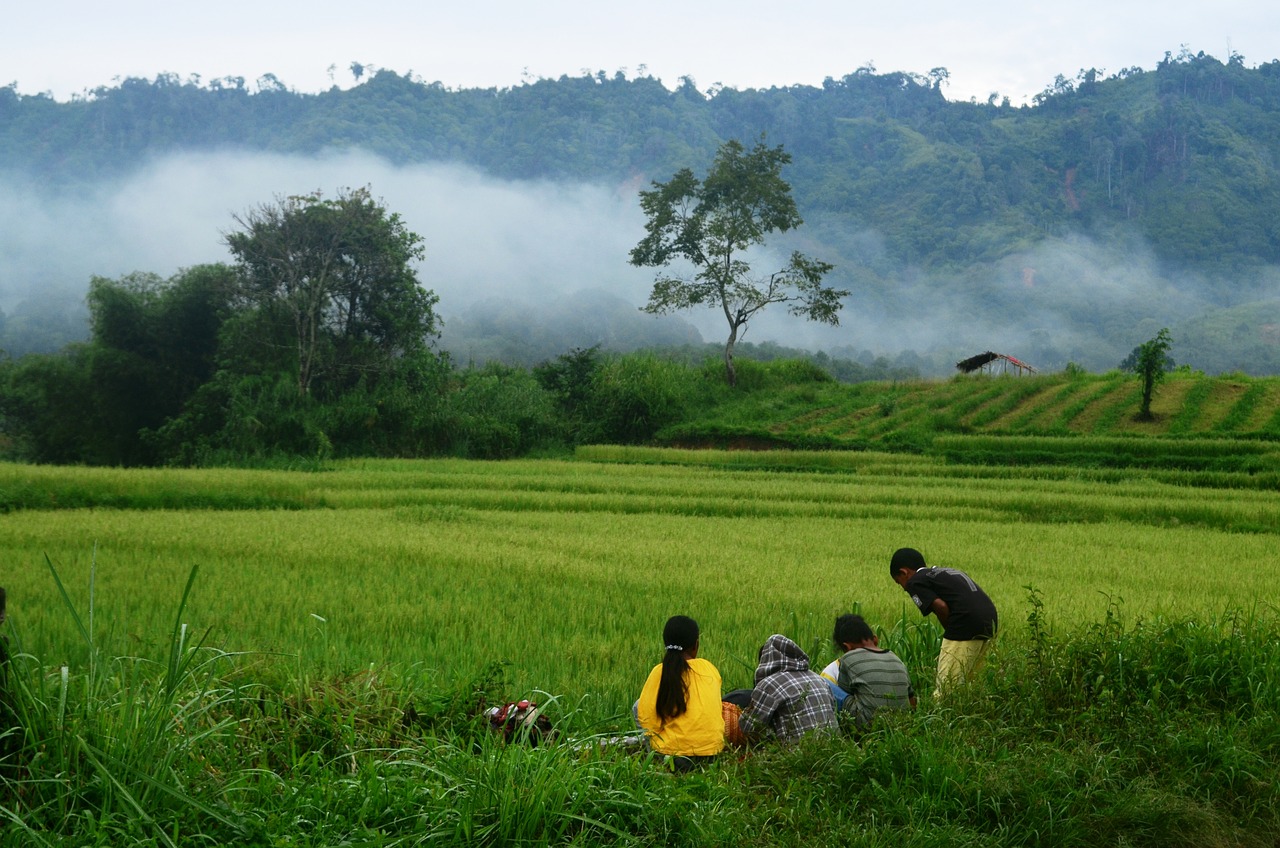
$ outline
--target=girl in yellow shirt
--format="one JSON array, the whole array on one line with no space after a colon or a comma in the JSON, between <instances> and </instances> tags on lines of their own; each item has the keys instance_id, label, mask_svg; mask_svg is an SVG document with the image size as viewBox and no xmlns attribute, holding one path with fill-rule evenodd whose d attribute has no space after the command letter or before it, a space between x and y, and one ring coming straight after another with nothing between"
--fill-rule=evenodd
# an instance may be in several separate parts
<instances>
[{"instance_id":1,"label":"girl in yellow shirt","mask_svg":"<svg viewBox=\"0 0 1280 848\"><path fill-rule=\"evenodd\" d=\"M673 767L687 769L721 752L725 742L725 728L721 695L721 675L713 664L697 657L700 636L697 622L686 616L673 616L667 621L663 631L665 650L662 663L651 670L636 706L636 720L645 731L651 750L673 757Z\"/></svg>"}]
</instances>

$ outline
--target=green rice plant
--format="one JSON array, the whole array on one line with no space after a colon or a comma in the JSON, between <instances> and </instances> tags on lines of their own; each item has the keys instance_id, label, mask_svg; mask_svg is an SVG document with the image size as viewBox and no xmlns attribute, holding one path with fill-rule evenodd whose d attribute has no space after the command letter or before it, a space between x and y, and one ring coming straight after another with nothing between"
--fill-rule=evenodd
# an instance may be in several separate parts
<instances>
[{"instance_id":1,"label":"green rice plant","mask_svg":"<svg viewBox=\"0 0 1280 848\"><path fill-rule=\"evenodd\" d=\"M1273 413L1267 420L1260 431L1265 437L1272 438L1276 438L1280 437L1280 405L1277 406Z\"/></svg>"},{"instance_id":2,"label":"green rice plant","mask_svg":"<svg viewBox=\"0 0 1280 848\"><path fill-rule=\"evenodd\" d=\"M934 450L951 463L979 463L990 462L1027 465L1068 464L1077 467L1129 467L1258 472L1276 467L1271 457L1273 450L1267 442L1233 439L1178 439L1098 436L1084 437L1000 436L941 436L933 441Z\"/></svg>"},{"instance_id":3,"label":"green rice plant","mask_svg":"<svg viewBox=\"0 0 1280 848\"><path fill-rule=\"evenodd\" d=\"M205 821L231 838L240 832L234 817L192 794L189 786L206 778L201 748L210 739L229 732L230 723L215 714L229 695L214 684L224 656L188 639L182 619L197 572L193 567L178 607L167 658L158 677L149 673L149 661L135 658L107 659L97 647L91 625L87 627L50 562L49 570L73 622L90 651L85 673L72 675L67 665L51 673L35 655L17 653L8 677L13 713L23 743L11 749L0 771L0 797L12 826L29 835L66 829L70 820L89 813L112 841L144 839L175 846L168 820Z\"/></svg>"},{"instance_id":4,"label":"green rice plant","mask_svg":"<svg viewBox=\"0 0 1280 848\"><path fill-rule=\"evenodd\" d=\"M966 380L949 382L939 385L913 384L907 392L899 388L893 395L893 413L885 416L877 406L876 415L865 419L866 423L860 429L861 434L868 439L885 439L891 442L890 435L903 433L915 428L922 428L931 415L951 404L953 399L968 397L972 392L972 382Z\"/></svg>"},{"instance_id":5,"label":"green rice plant","mask_svg":"<svg viewBox=\"0 0 1280 848\"><path fill-rule=\"evenodd\" d=\"M1042 378L1010 378L1002 381L1003 392L970 414L965 420L966 425L972 428L981 428L990 425L1026 403L1031 398L1046 391L1046 380Z\"/></svg>"},{"instance_id":6,"label":"green rice plant","mask_svg":"<svg viewBox=\"0 0 1280 848\"><path fill-rule=\"evenodd\" d=\"M1118 392L1119 398L1108 396L1105 402L1100 402L1101 409L1094 420L1090 428L1090 432L1097 435L1103 435L1114 432L1118 423L1123 419L1132 418L1135 414L1134 409L1141 406L1141 395L1140 390L1127 396Z\"/></svg>"},{"instance_id":7,"label":"green rice plant","mask_svg":"<svg viewBox=\"0 0 1280 848\"><path fill-rule=\"evenodd\" d=\"M1114 374L1103 378L1096 386L1089 384L1083 384L1082 388L1088 387L1087 391L1081 392L1078 398L1059 412L1057 421L1052 429L1071 430L1073 422L1087 409L1123 387L1126 381L1122 374Z\"/></svg>"},{"instance_id":8,"label":"green rice plant","mask_svg":"<svg viewBox=\"0 0 1280 848\"><path fill-rule=\"evenodd\" d=\"M1242 429L1246 423L1253 415L1265 395L1267 387L1265 383L1256 382L1250 384L1248 388L1244 393L1231 407L1227 414L1211 428L1210 432L1218 435L1233 434Z\"/></svg>"},{"instance_id":9,"label":"green rice plant","mask_svg":"<svg viewBox=\"0 0 1280 848\"><path fill-rule=\"evenodd\" d=\"M950 401L945 406L933 405L933 411L928 420L928 427L935 432L966 432L969 428L966 419L974 411L985 406L1005 393L1006 381L999 379L990 381L966 380L957 379L953 384L958 387L967 386L969 391L962 396Z\"/></svg>"},{"instance_id":10,"label":"green rice plant","mask_svg":"<svg viewBox=\"0 0 1280 848\"><path fill-rule=\"evenodd\" d=\"M1017 467L944 463L940 458L871 452L707 452L583 447L572 460L331 462L323 473L234 472L208 477L231 502L268 491L304 509L157 509L144 490L198 486L184 474L84 475L85 469L49 469L49 486L78 486L82 502L118 497L113 508L22 508L5 516L0 532L16 645L9 673L25 711L23 743L1 771L2 844L738 844L749 833L775 844L936 845L1265 844L1280 827L1277 763L1280 685L1275 614L1240 573L1267 576L1280 519L1274 488L1207 487L1208 472L1045 465ZM720 669L727 689L750 684L756 648L770 632L784 632L825 662L834 615L859 609L906 663L923 697L917 712L884 716L865 734L732 753L696 775L672 776L657 761L598 742L631 728L629 707L661 653L660 624L675 611L702 624L702 654ZM975 576L1000 607L1001 631L980 682L941 704L929 696L942 631L885 574L890 552L906 543ZM1131 452L1130 462L1162 463L1177 450L1223 461L1273 447L1262 440L1078 440L1025 439L1015 450ZM534 749L499 745L484 727L483 707L524 696L546 704L566 742ZM178 616L155 598L182 597ZM962 451L984 444L971 436L955 442Z\"/></svg>"},{"instance_id":11,"label":"green rice plant","mask_svg":"<svg viewBox=\"0 0 1280 848\"><path fill-rule=\"evenodd\" d=\"M1044 399L1038 403L1028 403L1021 413L1011 419L1004 429L1010 432L1018 432L1031 429L1034 422L1050 410L1063 403L1078 390L1077 381L1068 379L1054 390L1050 391L1051 384L1044 389L1045 395Z\"/></svg>"},{"instance_id":12,"label":"green rice plant","mask_svg":"<svg viewBox=\"0 0 1280 848\"><path fill-rule=\"evenodd\" d=\"M1196 381L1184 396L1181 408L1169 423L1167 430L1167 434L1172 436L1185 434L1191 431L1203 412L1204 406L1214 387L1214 382L1204 379Z\"/></svg>"},{"instance_id":13,"label":"green rice plant","mask_svg":"<svg viewBox=\"0 0 1280 848\"><path fill-rule=\"evenodd\" d=\"M1280 516L1274 492L1264 488L1208 489L1139 473L1071 468L987 469L886 453L777 455L785 470L704 466L714 454L631 448L616 457L640 462L550 461L364 461L334 464L325 474L297 474L303 498L324 508L297 510L28 510L7 515L0 529L0 553L17 567L9 579L11 596L25 598L21 620L29 650L79 668L90 654L66 618L48 614L63 602L31 565L49 556L68 579L67 594L81 607L91 565L84 538L97 542L97 602L108 635L159 656L168 649L147 635L168 629L152 598L182 593L187 563L200 562L202 578L188 604L218 650L288 656L298 678L336 677L373 665L410 667L445 686L463 686L492 661L507 660L511 688L588 699L583 709L602 724L624 714L652 663L653 631L668 614L660 599L682 598L704 627L710 657L733 674L769 632L786 632L804 644L827 640L833 616L858 604L877 626L888 626L913 608L884 572L884 559L903 543L918 546L934 561L968 570L1011 605L1028 582L1055 587L1044 603L1052 613L1090 619L1103 590L1167 612L1220 608L1243 601L1242 587L1223 578L1242 562L1267 562ZM218 478L222 486L258 487L256 473ZM1153 569L1173 575L1159 588L1140 576ZM916 620L920 637L937 634L933 620ZM1006 633L1014 645L1021 639L1016 620ZM513 640L512 632L538 633L536 640ZM768 452L741 460L768 464ZM722 452L728 463L743 453Z\"/></svg>"},{"instance_id":14,"label":"green rice plant","mask_svg":"<svg viewBox=\"0 0 1280 848\"><path fill-rule=\"evenodd\" d=\"M1041 381L1020 380L1002 396L978 410L968 418L967 424L975 428L991 428L999 432L1008 432L1010 418L1025 418L1033 414L1044 403L1046 395L1053 396L1052 388Z\"/></svg>"}]
</instances>

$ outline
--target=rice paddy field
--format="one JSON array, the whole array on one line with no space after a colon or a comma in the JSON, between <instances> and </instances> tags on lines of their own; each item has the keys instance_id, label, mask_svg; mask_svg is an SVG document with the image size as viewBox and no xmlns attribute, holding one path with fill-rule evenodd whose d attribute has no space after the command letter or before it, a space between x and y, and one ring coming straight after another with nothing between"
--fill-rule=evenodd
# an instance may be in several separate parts
<instances>
[{"instance_id":1,"label":"rice paddy field","mask_svg":"<svg viewBox=\"0 0 1280 848\"><path fill-rule=\"evenodd\" d=\"M1101 619L1112 604L1128 617L1219 615L1230 609L1271 616L1275 600L1257 590L1280 577L1280 499L1274 491L1180 486L1142 478L1092 480L1088 475L952 476L943 464L887 454L808 455L811 470L737 469L680 463L682 452L587 448L579 461L467 462L356 462L315 473L235 471L136 471L4 467L5 490L46 493L47 503L14 510L0 519L0 540L13 627L29 650L55 662L83 662L85 652L60 599L46 559L84 615L92 597L97 637L125 652L164 640L190 568L200 567L187 609L188 623L221 649L297 656L303 667L323 672L392 664L421 666L433 675L466 678L491 660L507 660L516 684L590 702L601 719L622 713L659 654L661 622L676 612L694 616L704 628L704 651L736 685L749 685L755 651L769 633L782 632L825 653L833 617L855 609L886 629L917 616L886 570L896 547L918 547L932 563L963 569L979 580L1003 612L1002 648L1017 649L1024 636L1028 586L1038 589L1055 627L1076 628Z\"/></svg>"},{"instance_id":2,"label":"rice paddy field","mask_svg":"<svg viewBox=\"0 0 1280 848\"><path fill-rule=\"evenodd\" d=\"M1275 765L1280 666L1275 645L1280 577L1280 495L1264 472L964 463L973 442L930 456L868 452L738 452L596 447L556 461L342 461L319 471L135 470L0 465L0 546L13 668L31 698L27 723L65 732L68 701L89 712L145 711L122 692L157 668L163 697L151 743L174 732L192 746L206 727L209 750L167 753L180 790L163 777L129 778L140 766L88 767L124 735L118 730L77 731L50 748L67 758L51 781L80 802L54 801L27 771L5 773L3 844L192 844L236 839L255 844L810 844L842 833L845 844L1273 844L1280 793ZM470 750L464 714L440 718L477 691L492 699L534 697L568 734L581 740L630 730L630 705L661 652L661 624L673 613L692 615L702 626L702 654L722 671L725 689L750 686L757 648L770 633L786 633L825 664L836 614L860 611L907 661L926 700L920 713L869 740L740 757L689 780L674 780L636 756L585 765L577 754ZM1002 632L967 719L928 701L939 630L887 576L892 551L916 546L931 563L967 570L999 605ZM334 739L384 728L308 763L296 738L282 754L247 729L243 687L282 709L328 718ZM1186 741L1162 724L1141 758L1098 729L1176 713L1191 708ZM1162 771L1230 749L1228 786L1161 787ZM1195 683L1195 645L1210 655L1249 639L1244 682ZM302 815L292 775L329 788L329 818ZM1034 711L1016 733L1027 759L991 723L1014 721L1001 697ZM1202 712L1201 700L1249 703L1251 712ZM434 708L445 728L403 730ZM1145 655L1172 683L1131 670ZM1128 706L1116 706L1127 680L1144 693ZM1100 723L1068 731L1084 715ZM196 692L177 698L178 678ZM1224 728L1247 726L1243 742Z\"/></svg>"},{"instance_id":3,"label":"rice paddy field","mask_svg":"<svg viewBox=\"0 0 1280 848\"><path fill-rule=\"evenodd\" d=\"M743 393L660 432L659 439L670 444L725 444L740 439L796 448L929 450L935 436L984 434L995 437L1046 438L1068 450L1075 465L1107 463L1106 456L1079 456L1106 439L1157 450L1175 448L1178 442L1218 443L1198 464L1224 458L1223 447L1246 465L1280 441L1280 379L1232 374L1212 376L1187 371L1170 374L1155 391L1149 420L1140 419L1141 386L1133 375L1117 371L1104 374L1062 373L1024 376L979 374L960 375L946 381L926 380L845 384L797 383L766 391ZM1252 450L1236 451L1245 441L1258 442ZM1010 462L1021 458L1016 450Z\"/></svg>"}]
</instances>

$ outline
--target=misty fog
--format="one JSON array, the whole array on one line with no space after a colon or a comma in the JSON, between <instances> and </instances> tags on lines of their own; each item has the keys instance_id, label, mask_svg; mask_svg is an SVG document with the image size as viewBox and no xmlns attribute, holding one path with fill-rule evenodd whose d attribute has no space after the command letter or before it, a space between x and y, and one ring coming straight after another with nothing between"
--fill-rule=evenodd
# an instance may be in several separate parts
<instances>
[{"instance_id":1,"label":"misty fog","mask_svg":"<svg viewBox=\"0 0 1280 848\"><path fill-rule=\"evenodd\" d=\"M119 184L105 184L70 197L12 177L0 179L0 307L9 315L45 301L79 303L91 276L117 277L139 270L167 277L186 266L230 260L221 236L236 225L232 216L281 196L319 190L332 197L340 188L366 186L424 240L426 254L418 278L439 296L444 348L450 348L450 326L472 329L487 322L503 333L572 326L559 350L618 338L615 301L636 309L635 321L651 323L655 343L725 339L724 316L708 308L665 319L640 313L655 272L630 266L627 254L645 232L635 185L588 185L498 181L466 168L441 165L397 167L367 155L345 154L314 158L220 153L167 156ZM794 246L838 266L828 283L851 290L838 328L807 323L775 305L752 321L744 340L821 350L849 358L919 353L924 373L944 373L950 362L990 348L1053 370L1072 360L1092 370L1106 370L1161 327L1194 317L1214 305L1192 279L1167 280L1141 243L1104 248L1082 238L1057 239L954 280L890 266L875 233L844 234L849 256L826 251L820 241L823 231L842 226L839 220L810 220L794 238L776 242L777 254L754 257L763 271ZM1280 297L1280 275L1272 274L1262 297Z\"/></svg>"}]
</instances>

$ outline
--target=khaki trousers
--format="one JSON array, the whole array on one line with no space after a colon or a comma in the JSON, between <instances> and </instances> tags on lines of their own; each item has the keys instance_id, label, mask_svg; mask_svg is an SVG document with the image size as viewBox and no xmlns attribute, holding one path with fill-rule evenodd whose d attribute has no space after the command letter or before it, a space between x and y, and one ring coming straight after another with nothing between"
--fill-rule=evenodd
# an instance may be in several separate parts
<instances>
[{"instance_id":1,"label":"khaki trousers","mask_svg":"<svg viewBox=\"0 0 1280 848\"><path fill-rule=\"evenodd\" d=\"M984 664L986 655L992 640L988 639L981 639L958 641L943 638L938 661L934 696L939 697L957 685L966 683L974 679Z\"/></svg>"}]
</instances>

